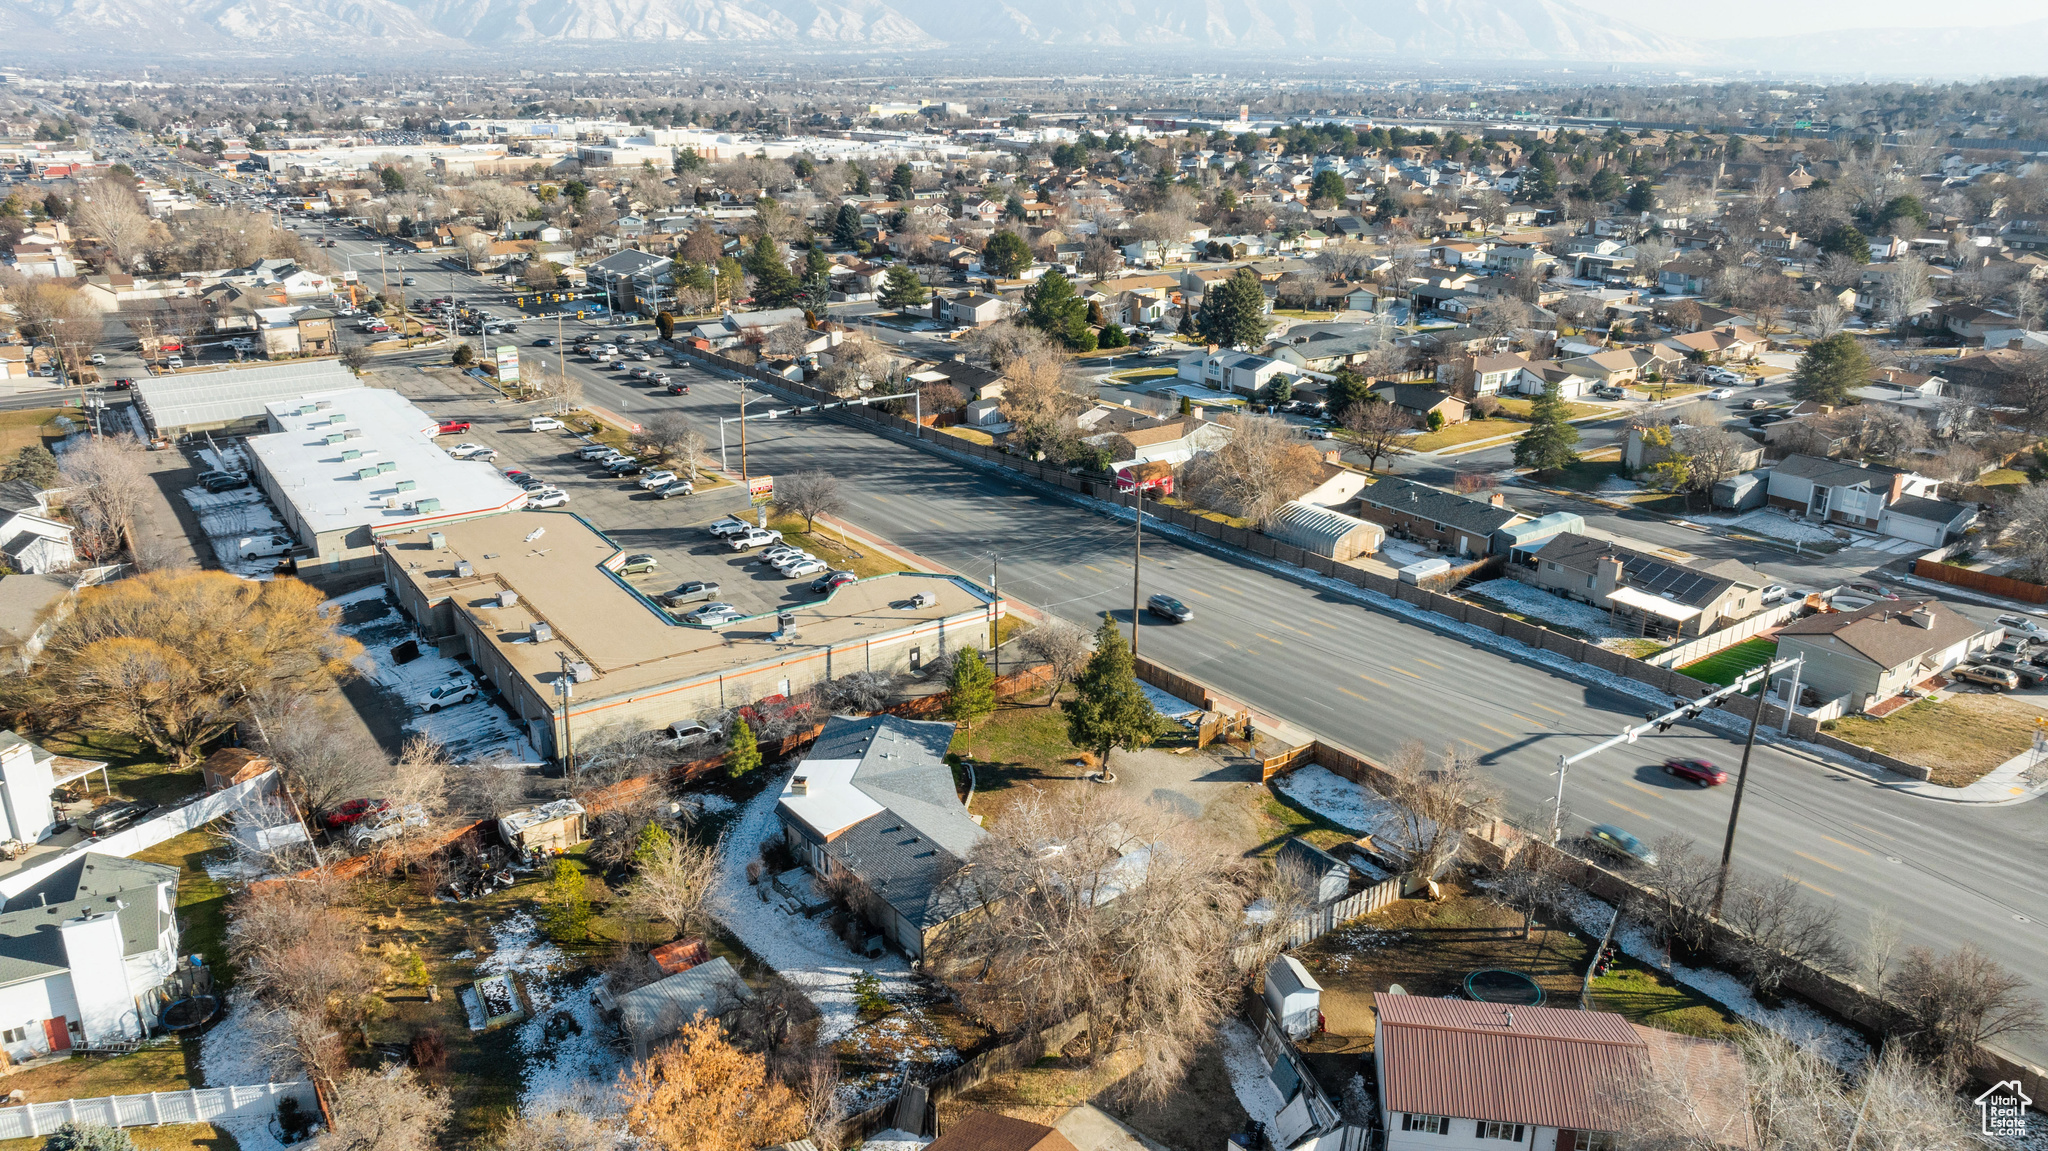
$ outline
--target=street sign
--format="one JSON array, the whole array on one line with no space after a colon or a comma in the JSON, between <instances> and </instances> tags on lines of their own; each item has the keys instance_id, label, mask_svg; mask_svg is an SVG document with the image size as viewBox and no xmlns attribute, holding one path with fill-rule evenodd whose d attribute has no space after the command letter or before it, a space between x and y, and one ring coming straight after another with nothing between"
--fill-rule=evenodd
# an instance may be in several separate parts
<instances>
[{"instance_id":1,"label":"street sign","mask_svg":"<svg viewBox=\"0 0 2048 1151\"><path fill-rule=\"evenodd\" d=\"M506 345L496 348L497 375L499 383L516 383L519 379L518 349L514 346Z\"/></svg>"},{"instance_id":2,"label":"street sign","mask_svg":"<svg viewBox=\"0 0 2048 1151\"><path fill-rule=\"evenodd\" d=\"M748 479L751 506L760 507L773 503L773 476L755 476Z\"/></svg>"}]
</instances>

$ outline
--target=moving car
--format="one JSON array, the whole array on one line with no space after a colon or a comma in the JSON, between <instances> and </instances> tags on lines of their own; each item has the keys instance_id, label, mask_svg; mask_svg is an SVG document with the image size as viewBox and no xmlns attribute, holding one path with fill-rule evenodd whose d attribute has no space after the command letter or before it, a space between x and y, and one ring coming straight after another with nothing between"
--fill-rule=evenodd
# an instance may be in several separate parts
<instances>
[{"instance_id":1,"label":"moving car","mask_svg":"<svg viewBox=\"0 0 2048 1151\"><path fill-rule=\"evenodd\" d=\"M533 341L532 346L544 348L554 346L555 342L554 337L542 336Z\"/></svg>"},{"instance_id":2,"label":"moving car","mask_svg":"<svg viewBox=\"0 0 2048 1151\"><path fill-rule=\"evenodd\" d=\"M402 286L416 286L418 281L415 277L406 276L402 278Z\"/></svg>"},{"instance_id":3,"label":"moving car","mask_svg":"<svg viewBox=\"0 0 2048 1151\"><path fill-rule=\"evenodd\" d=\"M686 383L678 382L668 383L666 390L670 395L686 395L690 393L690 386Z\"/></svg>"},{"instance_id":4,"label":"moving car","mask_svg":"<svg viewBox=\"0 0 2048 1151\"><path fill-rule=\"evenodd\" d=\"M1955 669L1951 674L1956 679L1979 684L1994 690L2013 690L2019 686L2019 679L2013 671L2003 667L1984 665L1970 665Z\"/></svg>"},{"instance_id":5,"label":"moving car","mask_svg":"<svg viewBox=\"0 0 2048 1151\"><path fill-rule=\"evenodd\" d=\"M721 589L718 583L710 581L690 581L682 584L672 590L657 597L657 602L670 607L699 600L711 600L720 594Z\"/></svg>"},{"instance_id":6,"label":"moving car","mask_svg":"<svg viewBox=\"0 0 2048 1151\"><path fill-rule=\"evenodd\" d=\"M94 353L89 358L89 363L95 366L102 366L107 363L107 359L105 355L100 353Z\"/></svg>"},{"instance_id":7,"label":"moving car","mask_svg":"<svg viewBox=\"0 0 2048 1151\"><path fill-rule=\"evenodd\" d=\"M640 574L655 571L658 567L658 562L655 557L650 554L630 554L617 570L619 574L626 575Z\"/></svg>"},{"instance_id":8,"label":"moving car","mask_svg":"<svg viewBox=\"0 0 2048 1151\"><path fill-rule=\"evenodd\" d=\"M1695 783L1701 787L1710 787L1726 783L1730 777L1728 773L1708 761L1689 758L1673 758L1665 761L1662 768L1666 774Z\"/></svg>"},{"instance_id":9,"label":"moving car","mask_svg":"<svg viewBox=\"0 0 2048 1151\"><path fill-rule=\"evenodd\" d=\"M1623 861L1654 865L1657 861L1656 853L1648 848L1633 834L1614 826L1601 824L1589 827L1586 837L1588 844L1597 851Z\"/></svg>"},{"instance_id":10,"label":"moving car","mask_svg":"<svg viewBox=\"0 0 2048 1151\"><path fill-rule=\"evenodd\" d=\"M695 611L687 614L683 617L685 622L698 625L716 627L745 617L737 608L728 603L710 603Z\"/></svg>"},{"instance_id":11,"label":"moving car","mask_svg":"<svg viewBox=\"0 0 2048 1151\"><path fill-rule=\"evenodd\" d=\"M1744 403L1741 407L1751 410L1756 410L1765 408L1770 405L1770 401L1760 397L1752 397Z\"/></svg>"},{"instance_id":12,"label":"moving car","mask_svg":"<svg viewBox=\"0 0 2048 1151\"><path fill-rule=\"evenodd\" d=\"M1150 597L1147 602L1147 612L1155 617L1174 623L1190 622L1193 618L1192 610L1180 601L1170 596L1161 594Z\"/></svg>"}]
</instances>

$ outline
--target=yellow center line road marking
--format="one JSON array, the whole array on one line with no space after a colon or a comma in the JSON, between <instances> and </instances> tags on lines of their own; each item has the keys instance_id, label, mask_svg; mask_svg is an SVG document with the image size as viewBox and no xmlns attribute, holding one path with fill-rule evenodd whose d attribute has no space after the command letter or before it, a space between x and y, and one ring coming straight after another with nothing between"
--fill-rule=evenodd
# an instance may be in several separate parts
<instances>
[{"instance_id":1,"label":"yellow center line road marking","mask_svg":"<svg viewBox=\"0 0 2048 1151\"><path fill-rule=\"evenodd\" d=\"M1361 694L1346 688L1339 686L1337 690L1362 702L1371 703L1370 699Z\"/></svg>"},{"instance_id":2,"label":"yellow center line road marking","mask_svg":"<svg viewBox=\"0 0 2048 1151\"><path fill-rule=\"evenodd\" d=\"M1509 712L1512 717L1521 722L1538 726L1546 726L1540 721L1536 721L1528 718L1517 713Z\"/></svg>"},{"instance_id":3,"label":"yellow center line road marking","mask_svg":"<svg viewBox=\"0 0 2048 1151\"><path fill-rule=\"evenodd\" d=\"M1389 688L1390 685L1371 676L1360 673L1358 677L1383 688Z\"/></svg>"},{"instance_id":4,"label":"yellow center line road marking","mask_svg":"<svg viewBox=\"0 0 2048 1151\"><path fill-rule=\"evenodd\" d=\"M1058 573L1061 577L1073 582L1074 578L1064 570L1059 570Z\"/></svg>"},{"instance_id":5,"label":"yellow center line road marking","mask_svg":"<svg viewBox=\"0 0 2048 1151\"><path fill-rule=\"evenodd\" d=\"M1798 884L1831 899L1837 898L1833 893L1788 873L1786 877Z\"/></svg>"},{"instance_id":6,"label":"yellow center line road marking","mask_svg":"<svg viewBox=\"0 0 2048 1151\"><path fill-rule=\"evenodd\" d=\"M1240 596L1244 594L1229 585L1219 584L1218 586L1223 590L1231 594Z\"/></svg>"},{"instance_id":7,"label":"yellow center line road marking","mask_svg":"<svg viewBox=\"0 0 2048 1151\"><path fill-rule=\"evenodd\" d=\"M941 521L931 517L927 517L929 522L933 523L936 526L946 529L948 525Z\"/></svg>"},{"instance_id":8,"label":"yellow center line road marking","mask_svg":"<svg viewBox=\"0 0 2048 1151\"><path fill-rule=\"evenodd\" d=\"M1872 853L1860 847L1845 842L1823 834L1821 837L1829 842L1867 856L1871 856Z\"/></svg>"},{"instance_id":9,"label":"yellow center line road marking","mask_svg":"<svg viewBox=\"0 0 2048 1151\"><path fill-rule=\"evenodd\" d=\"M1846 869L1807 853L1794 849L1792 854L1836 871L1846 873Z\"/></svg>"},{"instance_id":10,"label":"yellow center line road marking","mask_svg":"<svg viewBox=\"0 0 2048 1151\"><path fill-rule=\"evenodd\" d=\"M1477 725L1495 733L1511 739L1516 737L1511 733L1483 722L1479 722Z\"/></svg>"},{"instance_id":11,"label":"yellow center line road marking","mask_svg":"<svg viewBox=\"0 0 2048 1151\"><path fill-rule=\"evenodd\" d=\"M1252 633L1258 638L1263 639L1270 643L1280 646L1285 646L1283 641L1272 638L1261 633Z\"/></svg>"},{"instance_id":12,"label":"yellow center line road marking","mask_svg":"<svg viewBox=\"0 0 2048 1151\"><path fill-rule=\"evenodd\" d=\"M1436 664L1431 661L1417 657L1417 662L1429 666L1438 670L1446 670L1440 665Z\"/></svg>"},{"instance_id":13,"label":"yellow center line road marking","mask_svg":"<svg viewBox=\"0 0 2048 1151\"><path fill-rule=\"evenodd\" d=\"M1098 574L1104 574L1100 569L1090 565L1084 564L1083 566L1089 570L1097 573Z\"/></svg>"},{"instance_id":14,"label":"yellow center line road marking","mask_svg":"<svg viewBox=\"0 0 2048 1151\"><path fill-rule=\"evenodd\" d=\"M1215 598L1209 594L1198 589L1189 588L1188 590L1191 594L1199 596L1203 598Z\"/></svg>"},{"instance_id":15,"label":"yellow center line road marking","mask_svg":"<svg viewBox=\"0 0 2048 1151\"><path fill-rule=\"evenodd\" d=\"M1319 618L1313 617L1306 617L1311 622L1328 629L1335 630L1340 630L1337 626Z\"/></svg>"},{"instance_id":16,"label":"yellow center line road marking","mask_svg":"<svg viewBox=\"0 0 2048 1151\"><path fill-rule=\"evenodd\" d=\"M1390 670L1409 676L1418 680L1424 680L1425 677L1398 667L1390 667Z\"/></svg>"},{"instance_id":17,"label":"yellow center line road marking","mask_svg":"<svg viewBox=\"0 0 2048 1151\"><path fill-rule=\"evenodd\" d=\"M1659 798L1663 798L1663 793L1644 785L1634 781L1624 780L1623 782L1635 789Z\"/></svg>"},{"instance_id":18,"label":"yellow center line road marking","mask_svg":"<svg viewBox=\"0 0 2048 1151\"><path fill-rule=\"evenodd\" d=\"M1485 746L1470 740L1460 737L1460 742L1463 742L1474 748L1483 752L1488 750Z\"/></svg>"},{"instance_id":19,"label":"yellow center line road marking","mask_svg":"<svg viewBox=\"0 0 2048 1151\"><path fill-rule=\"evenodd\" d=\"M1564 718L1569 718L1568 713L1559 710L1533 701L1529 701L1537 708L1547 711Z\"/></svg>"},{"instance_id":20,"label":"yellow center line road marking","mask_svg":"<svg viewBox=\"0 0 2048 1151\"><path fill-rule=\"evenodd\" d=\"M1611 805L1644 819L1649 819L1650 817L1639 811L1626 805L1613 800L1606 801Z\"/></svg>"}]
</instances>

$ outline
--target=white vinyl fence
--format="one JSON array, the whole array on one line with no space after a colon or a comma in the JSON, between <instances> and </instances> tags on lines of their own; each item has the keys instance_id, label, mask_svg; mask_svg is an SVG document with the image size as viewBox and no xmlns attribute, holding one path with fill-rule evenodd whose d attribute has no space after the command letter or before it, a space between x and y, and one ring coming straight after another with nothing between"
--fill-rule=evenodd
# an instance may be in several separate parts
<instances>
[{"instance_id":1,"label":"white vinyl fence","mask_svg":"<svg viewBox=\"0 0 2048 1151\"><path fill-rule=\"evenodd\" d=\"M310 1082L292 1082L66 1100L0 1108L0 1139L32 1138L49 1134L66 1122L122 1127L204 1123L230 1118L266 1118L275 1113L281 1101L292 1097L309 1116L317 1111L317 1102Z\"/></svg>"},{"instance_id":2,"label":"white vinyl fence","mask_svg":"<svg viewBox=\"0 0 2048 1151\"><path fill-rule=\"evenodd\" d=\"M10 898L30 889L86 852L127 857L211 822L255 796L272 796L278 788L278 775L274 769L233 786L167 810L150 819L101 838L85 840L33 866L0 879L0 898Z\"/></svg>"}]
</instances>

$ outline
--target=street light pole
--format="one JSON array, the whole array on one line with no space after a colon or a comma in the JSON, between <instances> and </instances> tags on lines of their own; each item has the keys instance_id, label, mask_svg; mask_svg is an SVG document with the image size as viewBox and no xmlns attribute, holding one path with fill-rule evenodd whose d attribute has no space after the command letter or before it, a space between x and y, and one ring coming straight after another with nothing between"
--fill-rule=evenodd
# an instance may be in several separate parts
<instances>
[{"instance_id":1,"label":"street light pole","mask_svg":"<svg viewBox=\"0 0 2048 1151\"><path fill-rule=\"evenodd\" d=\"M1142 482L1134 485L1137 498L1134 538L1132 594L1133 613L1131 642L1131 653L1134 659L1138 656L1139 636L1140 573L1142 553L1143 493Z\"/></svg>"},{"instance_id":2,"label":"street light pole","mask_svg":"<svg viewBox=\"0 0 2048 1151\"><path fill-rule=\"evenodd\" d=\"M992 553L992 580L996 611L991 620L991 641L994 664L993 672L996 677L1000 679L1000 556Z\"/></svg>"},{"instance_id":3,"label":"street light pole","mask_svg":"<svg viewBox=\"0 0 2048 1151\"><path fill-rule=\"evenodd\" d=\"M565 778L574 777L575 767L570 711L574 674L570 657L567 652L558 652L560 671L557 683L562 709L563 758Z\"/></svg>"}]
</instances>

